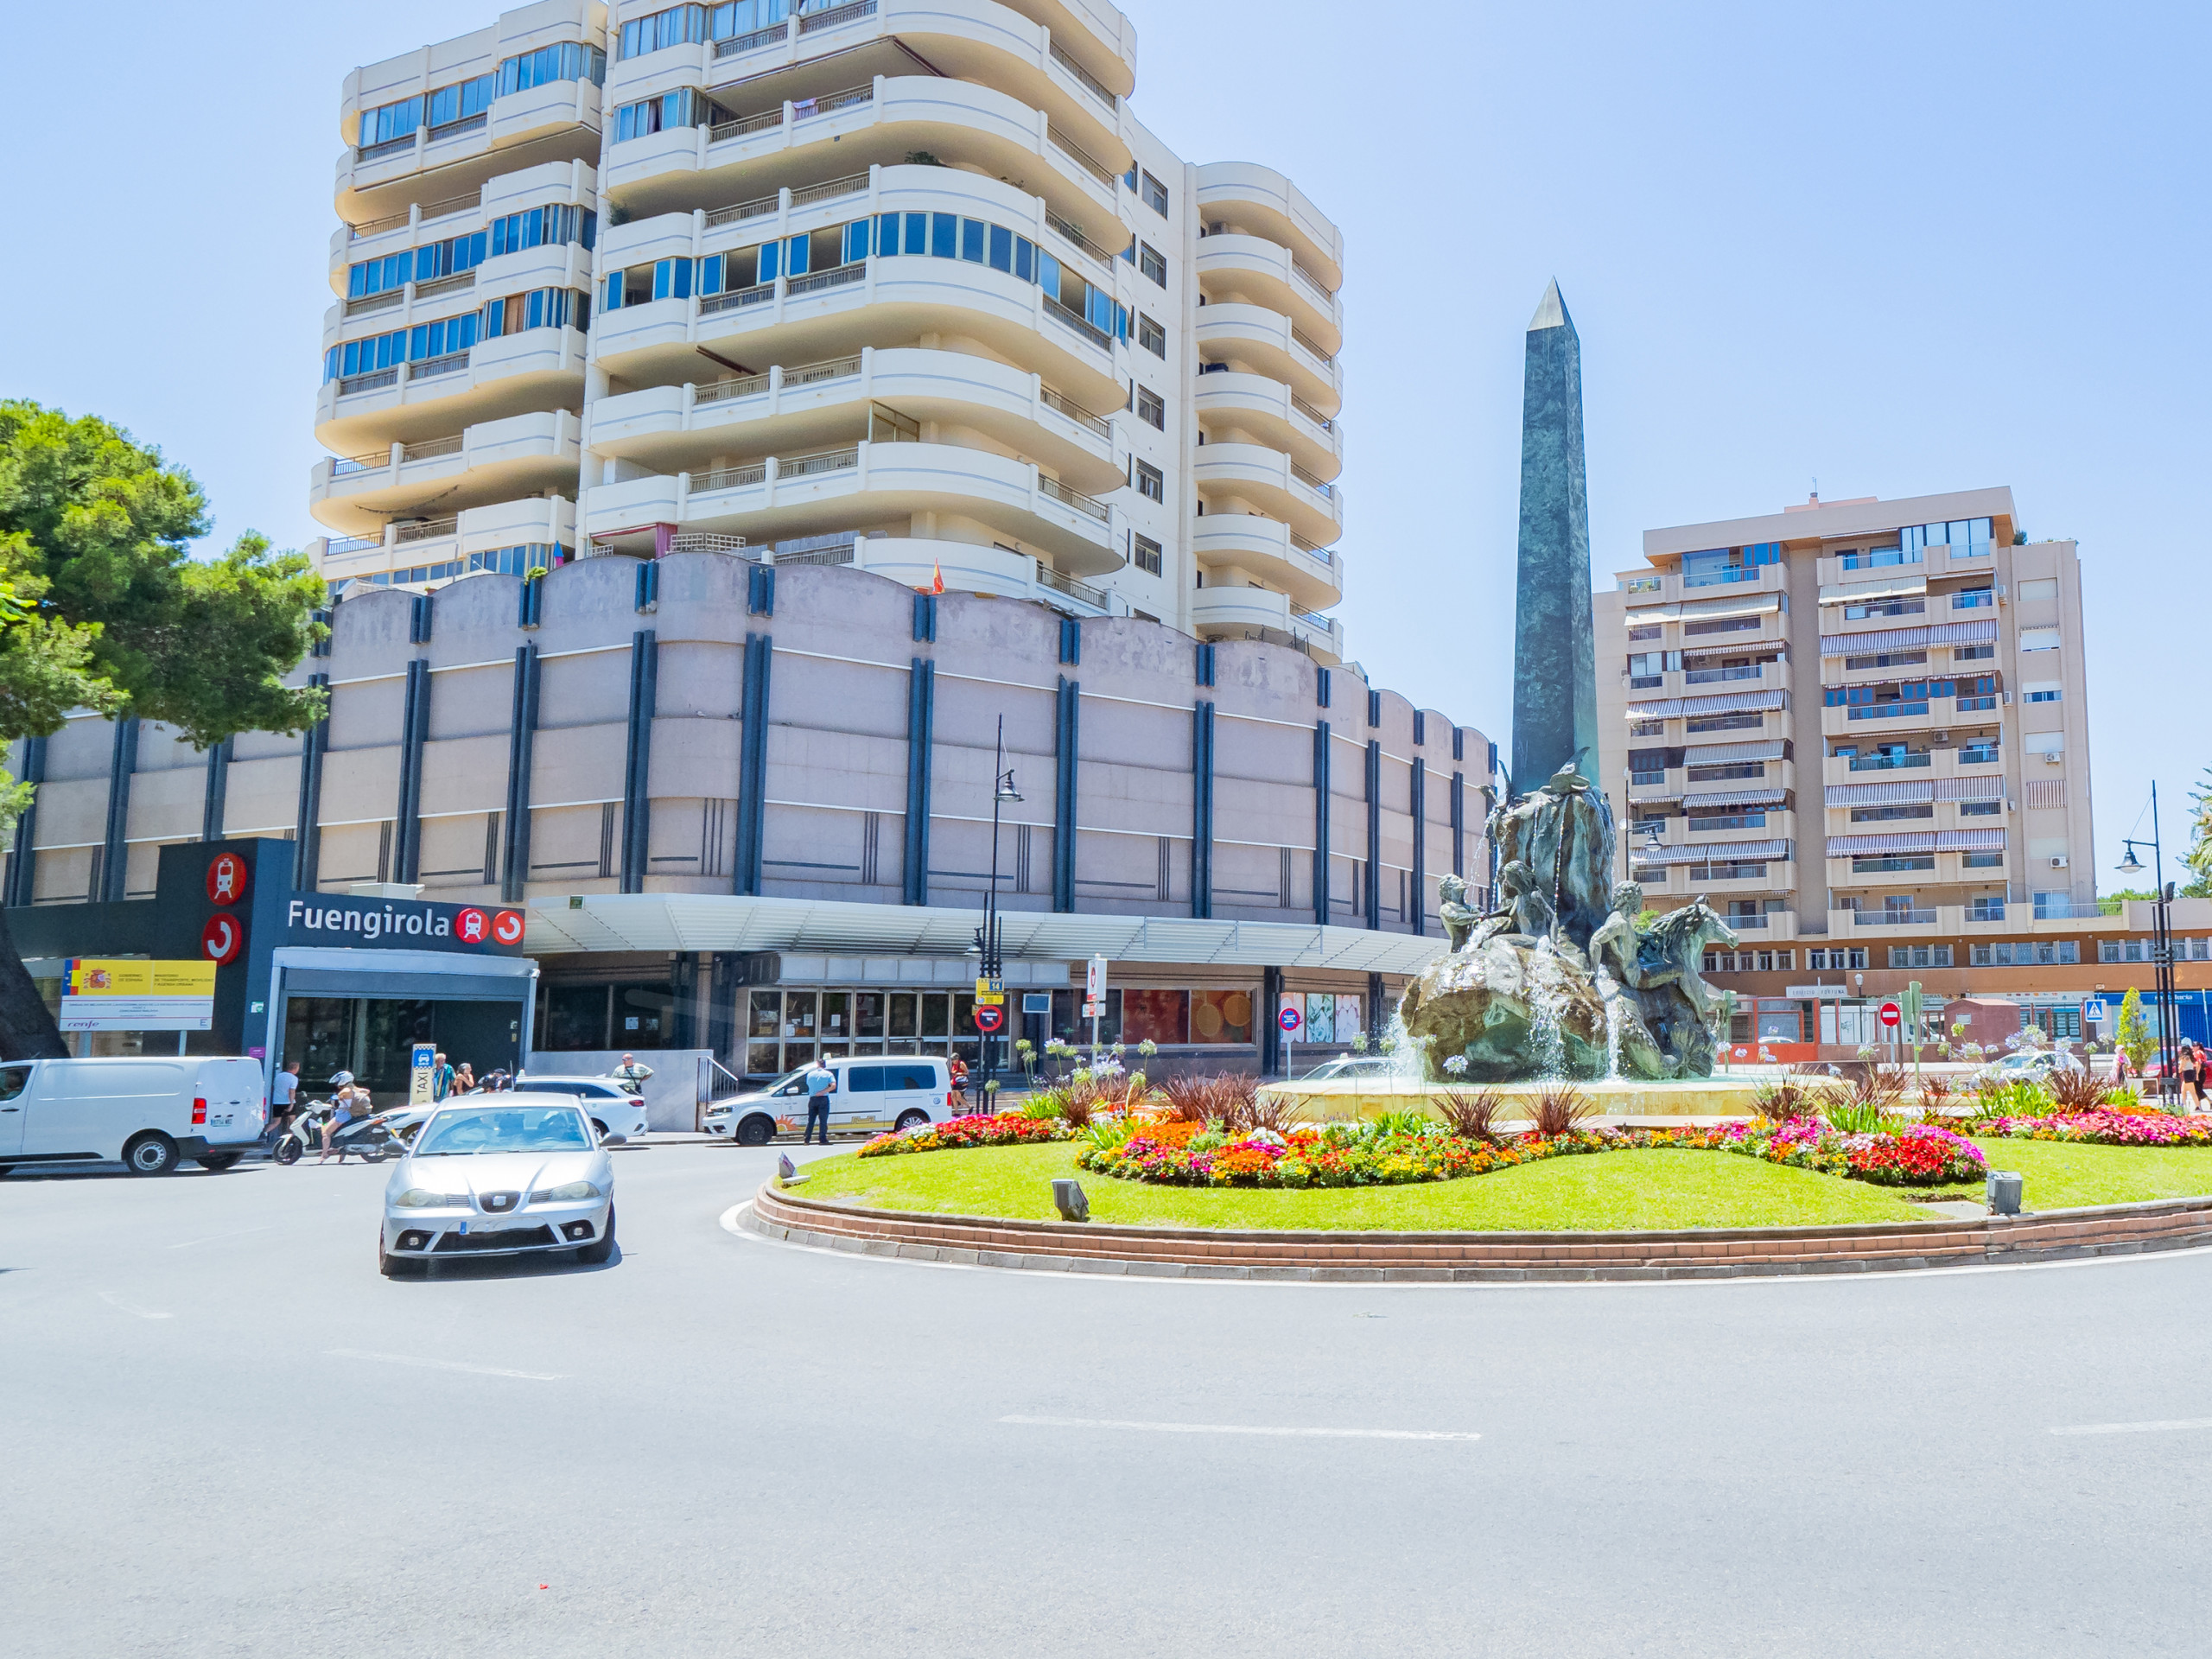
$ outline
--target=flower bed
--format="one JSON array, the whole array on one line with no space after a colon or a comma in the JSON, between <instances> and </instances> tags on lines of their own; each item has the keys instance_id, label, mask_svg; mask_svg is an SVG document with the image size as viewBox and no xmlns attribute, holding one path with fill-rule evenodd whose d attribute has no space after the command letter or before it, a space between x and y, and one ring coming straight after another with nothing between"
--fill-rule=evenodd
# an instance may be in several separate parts
<instances>
[{"instance_id":1,"label":"flower bed","mask_svg":"<svg viewBox=\"0 0 2212 1659\"><path fill-rule=\"evenodd\" d=\"M1389 1185L1463 1179L1552 1157L1649 1148L1719 1151L1885 1185L1932 1185L1980 1179L1986 1169L1980 1150L1957 1135L1929 1126L1915 1126L1897 1133L1842 1135L1814 1119L1780 1123L1735 1124L1690 1129L1573 1129L1548 1139L1532 1133L1484 1141L1433 1129L1389 1133L1366 1128L1297 1129L1287 1136L1251 1135L1210 1146L1179 1126L1147 1126L1119 1145L1093 1145L1078 1154L1081 1167L1120 1179L1166 1185L1292 1188Z\"/></svg>"},{"instance_id":2,"label":"flower bed","mask_svg":"<svg viewBox=\"0 0 2212 1659\"><path fill-rule=\"evenodd\" d=\"M973 1114L918 1128L914 1132L882 1134L863 1144L857 1154L863 1157L1063 1141L1075 1134L1060 1118L1032 1118L1015 1111L996 1114Z\"/></svg>"},{"instance_id":3,"label":"flower bed","mask_svg":"<svg viewBox=\"0 0 2212 1659\"><path fill-rule=\"evenodd\" d=\"M2100 1109L2073 1114L2000 1117L1976 1126L1980 1132L1994 1136L2120 1147L2212 1147L2212 1118L2141 1110Z\"/></svg>"}]
</instances>

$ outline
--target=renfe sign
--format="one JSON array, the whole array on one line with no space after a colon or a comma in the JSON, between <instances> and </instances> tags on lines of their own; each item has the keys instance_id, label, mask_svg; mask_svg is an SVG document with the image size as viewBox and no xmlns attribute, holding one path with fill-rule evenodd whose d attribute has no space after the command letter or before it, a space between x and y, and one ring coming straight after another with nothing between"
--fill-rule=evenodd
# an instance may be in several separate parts
<instances>
[{"instance_id":1,"label":"renfe sign","mask_svg":"<svg viewBox=\"0 0 2212 1659\"><path fill-rule=\"evenodd\" d=\"M287 943L290 945L419 950L478 954L520 955L526 929L523 912L422 901L328 895L294 895L287 906Z\"/></svg>"}]
</instances>

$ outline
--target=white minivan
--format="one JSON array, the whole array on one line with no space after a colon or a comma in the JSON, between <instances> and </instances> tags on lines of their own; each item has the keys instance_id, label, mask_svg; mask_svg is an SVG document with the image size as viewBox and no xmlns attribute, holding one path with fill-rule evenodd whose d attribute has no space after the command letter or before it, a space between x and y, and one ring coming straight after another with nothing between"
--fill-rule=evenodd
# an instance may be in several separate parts
<instances>
[{"instance_id":1,"label":"white minivan","mask_svg":"<svg viewBox=\"0 0 2212 1659\"><path fill-rule=\"evenodd\" d=\"M950 1078L947 1060L922 1055L832 1058L824 1063L837 1081L829 1097L830 1128L841 1130L906 1129L923 1122L940 1122L957 1114L948 1109ZM765 1145L779 1132L804 1133L806 1127L805 1067L780 1077L763 1090L717 1101L707 1109L703 1125L707 1132L746 1145Z\"/></svg>"},{"instance_id":2,"label":"white minivan","mask_svg":"<svg viewBox=\"0 0 2212 1659\"><path fill-rule=\"evenodd\" d=\"M0 1174L18 1165L62 1165L120 1160L134 1175L164 1175L187 1158L213 1172L230 1168L255 1146L266 1123L265 1091L261 1064L251 1058L183 1057L42 1059L0 1064Z\"/></svg>"}]
</instances>

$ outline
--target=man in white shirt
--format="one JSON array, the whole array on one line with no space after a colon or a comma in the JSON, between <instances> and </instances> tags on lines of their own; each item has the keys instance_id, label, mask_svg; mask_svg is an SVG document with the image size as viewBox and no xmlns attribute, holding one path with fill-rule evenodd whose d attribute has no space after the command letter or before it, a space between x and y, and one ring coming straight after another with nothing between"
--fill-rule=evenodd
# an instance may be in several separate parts
<instances>
[{"instance_id":1,"label":"man in white shirt","mask_svg":"<svg viewBox=\"0 0 2212 1659\"><path fill-rule=\"evenodd\" d=\"M828 1146L830 1096L836 1088L836 1076L817 1058L805 1072L803 1079L807 1095L807 1122L802 1144L812 1141L817 1121L821 1130L821 1144Z\"/></svg>"},{"instance_id":2,"label":"man in white shirt","mask_svg":"<svg viewBox=\"0 0 2212 1659\"><path fill-rule=\"evenodd\" d=\"M288 1128L296 1109L300 1063L296 1060L286 1063L275 1076L270 1085L270 1117L265 1138L272 1145L280 1139Z\"/></svg>"}]
</instances>

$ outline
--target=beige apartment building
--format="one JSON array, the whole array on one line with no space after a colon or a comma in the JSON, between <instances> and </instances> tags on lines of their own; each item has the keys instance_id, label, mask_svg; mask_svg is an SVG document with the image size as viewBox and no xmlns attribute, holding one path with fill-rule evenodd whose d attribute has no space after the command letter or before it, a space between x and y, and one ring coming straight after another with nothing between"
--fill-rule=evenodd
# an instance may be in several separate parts
<instances>
[{"instance_id":1,"label":"beige apartment building","mask_svg":"<svg viewBox=\"0 0 2212 1659\"><path fill-rule=\"evenodd\" d=\"M2082 922L2096 916L2079 563L2072 540L2032 539L2006 487L1897 499L1810 500L1771 514L1646 531L1643 563L1596 597L1604 768L1625 826L1624 858L1659 909L1705 895L1739 933L1741 951L1714 953L1709 966L1748 998L1738 1033L1814 1043L1840 986L1874 997L1942 969L2000 988L2012 967L2052 971L2084 964Z\"/></svg>"}]
</instances>

